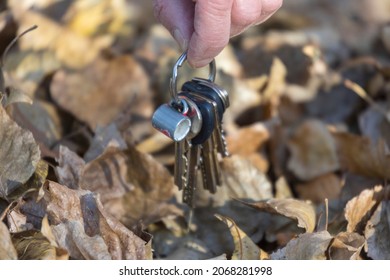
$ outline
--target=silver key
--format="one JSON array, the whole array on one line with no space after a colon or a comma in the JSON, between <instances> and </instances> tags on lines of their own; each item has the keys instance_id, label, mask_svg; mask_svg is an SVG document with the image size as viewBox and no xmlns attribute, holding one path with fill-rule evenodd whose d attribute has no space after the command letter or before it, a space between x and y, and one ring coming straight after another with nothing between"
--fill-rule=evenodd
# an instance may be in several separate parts
<instances>
[{"instance_id":1,"label":"silver key","mask_svg":"<svg viewBox=\"0 0 390 280\"><path fill-rule=\"evenodd\" d=\"M187 156L187 155L189 148L189 144L188 140L185 139L179 142L175 142L175 155L174 176L174 182L181 191L185 186L186 186L188 178L187 179L188 173L187 174L189 160Z\"/></svg>"},{"instance_id":2,"label":"silver key","mask_svg":"<svg viewBox=\"0 0 390 280\"><path fill-rule=\"evenodd\" d=\"M189 150L188 154L189 162L187 169L187 174L188 174L186 183L187 183L183 189L183 202L190 206L191 207L193 207L194 193L197 187L197 179L199 164L200 154L199 145L192 145Z\"/></svg>"}]
</instances>

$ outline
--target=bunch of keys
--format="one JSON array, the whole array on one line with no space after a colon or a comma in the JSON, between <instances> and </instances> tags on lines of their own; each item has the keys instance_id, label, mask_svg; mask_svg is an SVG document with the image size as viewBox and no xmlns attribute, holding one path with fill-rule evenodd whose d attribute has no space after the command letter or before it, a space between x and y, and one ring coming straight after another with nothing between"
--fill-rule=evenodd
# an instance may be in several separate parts
<instances>
[{"instance_id":1,"label":"bunch of keys","mask_svg":"<svg viewBox=\"0 0 390 280\"><path fill-rule=\"evenodd\" d=\"M229 98L226 91L214 83L216 74L216 68L214 59L209 65L210 72L208 79L194 78L182 85L181 91L177 90L178 67L181 67L186 58L186 53L183 53L179 58L173 68L170 86L171 101L167 104L161 105L155 112L152 118L152 126L175 141L175 156L174 177L175 183L181 191L183 189L183 202L193 208L193 204L194 192L197 187L197 177L199 172L203 180L203 187L213 193L217 191L217 186L221 186L221 175L219 163L219 158L228 156L227 148L222 127L222 120L224 112L229 106Z\"/></svg>"}]
</instances>

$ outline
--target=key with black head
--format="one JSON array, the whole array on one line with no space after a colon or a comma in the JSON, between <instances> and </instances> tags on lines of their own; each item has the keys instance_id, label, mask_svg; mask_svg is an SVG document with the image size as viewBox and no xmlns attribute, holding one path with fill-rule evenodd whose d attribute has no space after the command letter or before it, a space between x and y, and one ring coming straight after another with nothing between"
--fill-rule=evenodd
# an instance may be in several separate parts
<instances>
[{"instance_id":1,"label":"key with black head","mask_svg":"<svg viewBox=\"0 0 390 280\"><path fill-rule=\"evenodd\" d=\"M195 78L191 81L187 82L183 85L183 89L191 92L195 92L215 102L217 112L216 116L218 117L215 121L216 125L213 133L215 133L214 140L217 145L217 149L220 154L224 157L229 155L227 148L226 141L222 125L223 114L230 104L228 95L226 91L214 83L209 80L199 78Z\"/></svg>"},{"instance_id":2,"label":"key with black head","mask_svg":"<svg viewBox=\"0 0 390 280\"><path fill-rule=\"evenodd\" d=\"M202 116L202 126L198 134L194 136L190 141L191 145L189 154L188 179L187 191L183 191L183 200L189 204L192 204L193 193L196 188L196 178L199 168L200 168L203 179L204 186L211 191L215 193L215 187L217 183L216 172L214 162L218 159L214 158L210 159L210 156L213 151L214 143L209 143L215 127L215 116L216 112L212 103L205 97L192 93L184 92L178 95L188 98L193 101L194 105L198 108Z\"/></svg>"}]
</instances>

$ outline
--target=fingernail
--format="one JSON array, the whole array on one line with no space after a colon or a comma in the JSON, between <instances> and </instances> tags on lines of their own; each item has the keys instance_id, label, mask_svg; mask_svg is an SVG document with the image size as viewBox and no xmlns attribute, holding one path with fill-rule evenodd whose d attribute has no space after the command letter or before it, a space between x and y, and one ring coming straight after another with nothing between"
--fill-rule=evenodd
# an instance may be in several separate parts
<instances>
[{"instance_id":1,"label":"fingernail","mask_svg":"<svg viewBox=\"0 0 390 280\"><path fill-rule=\"evenodd\" d=\"M174 38L178 43L182 51L183 51L187 50L188 46L188 42L183 36L179 29L175 29L173 33L173 36Z\"/></svg>"}]
</instances>

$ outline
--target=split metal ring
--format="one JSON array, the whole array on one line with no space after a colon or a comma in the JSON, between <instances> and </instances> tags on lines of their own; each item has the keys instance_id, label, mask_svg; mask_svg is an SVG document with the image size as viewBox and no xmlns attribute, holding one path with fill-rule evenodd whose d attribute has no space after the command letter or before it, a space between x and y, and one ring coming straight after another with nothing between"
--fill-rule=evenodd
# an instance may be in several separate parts
<instances>
[{"instance_id":1,"label":"split metal ring","mask_svg":"<svg viewBox=\"0 0 390 280\"><path fill-rule=\"evenodd\" d=\"M184 62L187 58L187 52L184 52L178 59L175 64L172 71L172 76L170 80L170 92L172 100L176 103L179 103L180 101L178 97L177 81L178 75L178 68L182 66ZM211 82L215 82L216 72L216 66L214 58L209 64L209 74L208 78Z\"/></svg>"}]
</instances>

